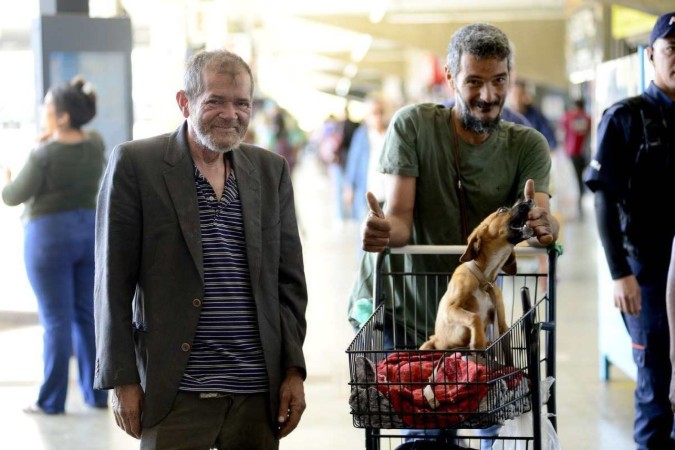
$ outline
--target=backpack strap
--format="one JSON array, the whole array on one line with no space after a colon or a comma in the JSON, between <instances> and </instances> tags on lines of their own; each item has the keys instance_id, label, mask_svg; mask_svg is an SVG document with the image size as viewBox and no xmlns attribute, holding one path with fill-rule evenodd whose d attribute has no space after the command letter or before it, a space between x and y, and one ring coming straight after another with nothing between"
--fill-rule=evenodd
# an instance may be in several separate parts
<instances>
[{"instance_id":1,"label":"backpack strap","mask_svg":"<svg viewBox=\"0 0 675 450\"><path fill-rule=\"evenodd\" d=\"M641 95L630 97L617 102L617 105L623 105L628 107L633 117L641 124L642 134L642 141L636 156L636 164L641 155L655 148L665 146L666 131L667 127L664 114L658 107L647 100Z\"/></svg>"},{"instance_id":2,"label":"backpack strap","mask_svg":"<svg viewBox=\"0 0 675 450\"><path fill-rule=\"evenodd\" d=\"M651 153L652 157L660 154L664 156L663 163L669 165L672 157L670 154L673 148L673 143L668 141L667 136L668 130L664 111L661 107L642 95L636 95L638 96L628 97L614 104L619 106L624 105L629 109L633 121L640 127L641 133L639 146L635 154L634 167L639 166L642 162L649 161ZM635 174L635 169L629 177L628 184L629 190L633 183L633 178Z\"/></svg>"}]
</instances>

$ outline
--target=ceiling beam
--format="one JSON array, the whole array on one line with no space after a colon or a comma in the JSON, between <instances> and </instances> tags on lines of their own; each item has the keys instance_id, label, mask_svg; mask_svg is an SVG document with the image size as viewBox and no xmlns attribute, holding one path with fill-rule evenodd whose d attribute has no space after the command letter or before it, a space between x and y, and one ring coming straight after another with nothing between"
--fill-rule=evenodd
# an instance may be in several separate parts
<instances>
[{"instance_id":1,"label":"ceiling beam","mask_svg":"<svg viewBox=\"0 0 675 450\"><path fill-rule=\"evenodd\" d=\"M567 87L567 80L565 62L565 19L552 19L550 20L515 20L496 24L508 35L516 50L516 70L519 75L535 82L558 87ZM384 39L394 42L402 48L411 48L425 50L437 55L444 61L448 43L453 33L461 27L470 24L462 22L430 23L422 25L418 24L391 24L384 20L377 24L371 23L366 16L350 15L335 15L331 16L306 16L306 20L311 20L365 34L370 34L375 39ZM370 61L368 54L362 63Z\"/></svg>"},{"instance_id":2,"label":"ceiling beam","mask_svg":"<svg viewBox=\"0 0 675 450\"><path fill-rule=\"evenodd\" d=\"M671 0L599 0L600 3L610 6L617 5L629 8L658 16L675 10L675 3Z\"/></svg>"}]
</instances>

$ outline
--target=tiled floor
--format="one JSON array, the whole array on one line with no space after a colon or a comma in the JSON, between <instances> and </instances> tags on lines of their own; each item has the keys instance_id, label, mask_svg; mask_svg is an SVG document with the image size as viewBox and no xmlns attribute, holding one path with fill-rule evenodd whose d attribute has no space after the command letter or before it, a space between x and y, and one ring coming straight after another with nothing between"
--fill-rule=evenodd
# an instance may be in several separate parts
<instances>
[{"instance_id":1,"label":"tiled floor","mask_svg":"<svg viewBox=\"0 0 675 450\"><path fill-rule=\"evenodd\" d=\"M308 159L298 166L295 184L304 245L306 270L310 294L306 348L309 375L306 385L307 409L298 429L281 443L281 449L318 450L364 449L363 430L353 428L348 405L348 362L345 352L353 335L346 319L346 300L355 274L358 224L336 226L333 221L329 183L314 162ZM598 363L596 260L596 239L590 211L590 204L586 204L587 221L566 224L563 237L564 255L559 259L557 325L558 334L557 369L558 434L562 450L629 450L633 447L631 438L633 381L614 368L610 382L600 381ZM137 443L116 428L110 411L92 411L83 405L74 380L74 366L66 416L53 417L24 415L20 409L34 400L40 377L41 330L37 323L35 301L24 274L21 253L22 240L18 209L0 206L0 380L0 449L57 450L121 450L138 448Z\"/></svg>"}]
</instances>

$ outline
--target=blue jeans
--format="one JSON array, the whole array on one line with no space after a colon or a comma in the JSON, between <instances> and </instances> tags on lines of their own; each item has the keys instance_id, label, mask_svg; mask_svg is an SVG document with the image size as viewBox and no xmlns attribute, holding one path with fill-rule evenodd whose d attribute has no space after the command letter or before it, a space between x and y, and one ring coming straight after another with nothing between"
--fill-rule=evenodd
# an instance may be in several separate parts
<instances>
[{"instance_id":1,"label":"blue jeans","mask_svg":"<svg viewBox=\"0 0 675 450\"><path fill-rule=\"evenodd\" d=\"M664 269L668 264L660 264L661 268L649 261L642 262L629 257L629 262L639 281L642 299L642 308L638 318L623 313L623 319L631 338L633 349L633 359L637 367L637 385L634 393L635 413L633 436L639 450L663 449L668 450L675 449L675 443L670 438L673 427L673 416L669 400L669 390L671 375L671 366L669 358L669 330L667 320L665 297L666 282Z\"/></svg>"},{"instance_id":2,"label":"blue jeans","mask_svg":"<svg viewBox=\"0 0 675 450\"><path fill-rule=\"evenodd\" d=\"M338 222L341 222L347 218L347 213L345 210L345 206L343 198L344 186L344 170L339 163L333 163L328 166L328 171L333 187L333 196L336 218Z\"/></svg>"},{"instance_id":3,"label":"blue jeans","mask_svg":"<svg viewBox=\"0 0 675 450\"><path fill-rule=\"evenodd\" d=\"M93 308L95 211L91 210L77 210L46 215L29 221L25 227L24 256L28 278L37 299L39 319L44 329L43 346L44 379L39 392L37 405L48 413L64 413L69 376L69 361L74 349L79 369L79 384L86 404L97 407L105 407L107 403L107 391L94 391L95 349L94 320Z\"/></svg>"}]
</instances>

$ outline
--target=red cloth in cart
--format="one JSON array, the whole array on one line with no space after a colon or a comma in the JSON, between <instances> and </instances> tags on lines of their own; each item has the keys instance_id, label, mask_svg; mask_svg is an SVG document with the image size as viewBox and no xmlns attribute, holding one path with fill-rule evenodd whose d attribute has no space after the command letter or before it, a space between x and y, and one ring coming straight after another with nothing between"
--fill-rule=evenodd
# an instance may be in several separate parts
<instances>
[{"instance_id":1,"label":"red cloth in cart","mask_svg":"<svg viewBox=\"0 0 675 450\"><path fill-rule=\"evenodd\" d=\"M504 374L514 372L515 368L492 369L488 377L488 368L484 365L462 358L467 355L459 353L450 354L442 352L394 352L376 366L377 389L389 399L395 411L404 423L411 428L445 428L454 426L466 420L468 413L480 412L481 402L490 388L490 381ZM424 389L432 390L436 406L424 394ZM518 375L516 380L510 380L507 384L512 388L524 375Z\"/></svg>"}]
</instances>

